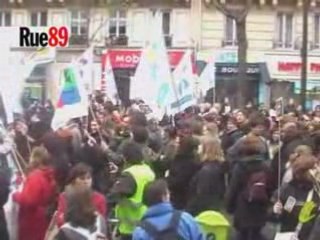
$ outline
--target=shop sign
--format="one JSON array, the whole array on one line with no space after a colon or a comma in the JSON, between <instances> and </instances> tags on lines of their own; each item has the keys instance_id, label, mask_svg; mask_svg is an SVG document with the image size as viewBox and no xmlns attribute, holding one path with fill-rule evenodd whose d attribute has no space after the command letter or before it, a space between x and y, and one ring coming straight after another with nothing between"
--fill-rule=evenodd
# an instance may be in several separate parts
<instances>
[{"instance_id":1,"label":"shop sign","mask_svg":"<svg viewBox=\"0 0 320 240\"><path fill-rule=\"evenodd\" d=\"M125 50L113 49L115 50L110 50L105 54L102 57L102 61L103 65L104 65L107 54L109 55L112 67L115 68L136 68L140 60L141 54L141 50ZM172 50L174 51L168 51L168 55L170 64L173 68L177 66L182 58L184 54L184 51Z\"/></svg>"},{"instance_id":2,"label":"shop sign","mask_svg":"<svg viewBox=\"0 0 320 240\"><path fill-rule=\"evenodd\" d=\"M217 64L216 67L216 73L219 74L237 74L239 70L238 66L221 65ZM256 74L260 74L260 69L259 65L251 65L247 66L247 74L249 75Z\"/></svg>"},{"instance_id":3,"label":"shop sign","mask_svg":"<svg viewBox=\"0 0 320 240\"><path fill-rule=\"evenodd\" d=\"M297 73L301 72L302 67L302 63L300 62L278 62L278 72L295 73ZM308 71L312 73L320 73L320 63L310 63L308 66Z\"/></svg>"}]
</instances>

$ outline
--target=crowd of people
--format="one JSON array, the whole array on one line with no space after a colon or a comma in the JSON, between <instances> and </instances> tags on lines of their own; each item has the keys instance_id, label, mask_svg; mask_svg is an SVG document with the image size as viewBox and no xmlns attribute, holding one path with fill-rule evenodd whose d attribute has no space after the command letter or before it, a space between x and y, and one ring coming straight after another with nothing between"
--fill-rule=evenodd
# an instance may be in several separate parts
<instances>
[{"instance_id":1,"label":"crowd of people","mask_svg":"<svg viewBox=\"0 0 320 240\"><path fill-rule=\"evenodd\" d=\"M25 240L66 240L115 239L128 240L176 239L193 240L210 239L207 231L199 219L206 213L219 215L232 225L237 235L217 239L258 240L268 239L263 232L268 227L277 225L281 228L274 234L292 234L301 240L319 240L320 224L319 208L320 204L320 105L309 113L304 113L291 102L280 112L274 108L269 109L249 105L240 110L218 104L201 104L191 107L176 115L157 120L149 116L139 102L133 101L130 107L123 109L106 100L101 93L92 97L88 116L70 120L54 132L50 127L54 109L48 101L43 107L37 103L28 108L23 116L16 118L14 123L1 130L0 162L0 239ZM12 234L7 222L9 213L4 206L10 200L19 207L17 222L17 239L9 238ZM116 235L110 226L116 218ZM210 218L208 225L215 225L215 218Z\"/></svg>"}]
</instances>

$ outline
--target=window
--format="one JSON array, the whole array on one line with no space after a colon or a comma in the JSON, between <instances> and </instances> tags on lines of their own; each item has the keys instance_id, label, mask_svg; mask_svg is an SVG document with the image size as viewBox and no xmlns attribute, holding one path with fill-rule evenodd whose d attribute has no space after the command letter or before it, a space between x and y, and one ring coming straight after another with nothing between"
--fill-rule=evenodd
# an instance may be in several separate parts
<instances>
[{"instance_id":1,"label":"window","mask_svg":"<svg viewBox=\"0 0 320 240\"><path fill-rule=\"evenodd\" d=\"M236 24L235 20L229 17L226 18L225 33L225 40L223 45L226 46L236 46L237 44L237 39Z\"/></svg>"},{"instance_id":2,"label":"window","mask_svg":"<svg viewBox=\"0 0 320 240\"><path fill-rule=\"evenodd\" d=\"M108 30L108 34L111 40L113 46L114 45L127 45L128 39L126 33L127 35L127 14L125 10L116 10L112 12L110 16Z\"/></svg>"},{"instance_id":3,"label":"window","mask_svg":"<svg viewBox=\"0 0 320 240\"><path fill-rule=\"evenodd\" d=\"M11 26L11 14L10 12L0 11L0 26Z\"/></svg>"},{"instance_id":4,"label":"window","mask_svg":"<svg viewBox=\"0 0 320 240\"><path fill-rule=\"evenodd\" d=\"M127 24L126 13L124 10L119 10L112 12L109 22L109 36L111 37L115 37L126 36L127 27L126 24Z\"/></svg>"},{"instance_id":5,"label":"window","mask_svg":"<svg viewBox=\"0 0 320 240\"><path fill-rule=\"evenodd\" d=\"M170 47L172 44L171 27L170 29L171 17L171 12L169 11L166 11L162 12L162 23L163 35L165 39L165 43L167 47Z\"/></svg>"},{"instance_id":6,"label":"window","mask_svg":"<svg viewBox=\"0 0 320 240\"><path fill-rule=\"evenodd\" d=\"M278 48L293 48L293 14L291 13L278 13L277 18L277 38L275 43L275 47Z\"/></svg>"},{"instance_id":7,"label":"window","mask_svg":"<svg viewBox=\"0 0 320 240\"><path fill-rule=\"evenodd\" d=\"M87 13L84 11L72 11L71 14L71 31L70 44L78 45L85 44L87 43L88 37L88 20Z\"/></svg>"},{"instance_id":8,"label":"window","mask_svg":"<svg viewBox=\"0 0 320 240\"><path fill-rule=\"evenodd\" d=\"M47 26L47 12L45 11L39 11L37 12L32 12L31 15L31 26L40 26L42 27Z\"/></svg>"},{"instance_id":9,"label":"window","mask_svg":"<svg viewBox=\"0 0 320 240\"><path fill-rule=\"evenodd\" d=\"M319 50L320 46L320 14L316 14L314 18L314 48L318 48Z\"/></svg>"}]
</instances>

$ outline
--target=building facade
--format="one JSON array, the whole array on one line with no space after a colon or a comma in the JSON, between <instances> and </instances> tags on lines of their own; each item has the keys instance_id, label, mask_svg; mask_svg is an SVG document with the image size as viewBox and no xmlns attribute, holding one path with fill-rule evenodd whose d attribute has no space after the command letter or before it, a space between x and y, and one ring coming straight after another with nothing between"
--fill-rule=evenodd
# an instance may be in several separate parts
<instances>
[{"instance_id":1,"label":"building facade","mask_svg":"<svg viewBox=\"0 0 320 240\"><path fill-rule=\"evenodd\" d=\"M259 84L252 82L257 94L257 102L262 102L267 103L269 99L274 100L280 97L299 99L300 87L301 59L300 55L302 42L302 0L255 0L248 14L246 20L247 26L246 26L248 42L248 62L252 64L255 63L265 63L267 67L267 72L264 80ZM199 13L201 21L201 27L198 31L198 59L202 59L206 60L214 54L218 63L225 63L226 66L237 61L237 48L236 23L231 19L226 17L214 7L211 0L200 1L202 5L193 5L199 8L193 12ZM319 1L312 0L308 20L309 31L308 40L309 61L308 66L307 92L309 104L317 104L320 99L320 74L319 70L320 56L320 24L319 20L320 12L320 6ZM220 83L221 89L216 92L224 92L229 86ZM220 0L226 4L233 4L242 1ZM216 87L219 87L219 76L217 76L216 83Z\"/></svg>"},{"instance_id":2,"label":"building facade","mask_svg":"<svg viewBox=\"0 0 320 240\"><path fill-rule=\"evenodd\" d=\"M89 42L95 42L95 61L92 88L100 88L101 80L101 74L106 54L109 54L116 77L120 95L128 98L130 78L134 75L135 68L140 58L141 50L150 33L146 30L155 11L161 11L162 17L162 27L169 53L170 62L173 68L178 64L185 50L190 48L195 50L199 61L209 61L213 56L219 64L216 79L216 87L221 88L217 92L221 93L218 100L230 95L229 88L237 78L233 76L237 72L237 68L234 64L237 60L237 47L236 26L233 20L225 16L215 8L211 0L0 0L0 26L68 26L71 34L68 48L58 49L56 62L43 66L38 66L28 81L34 95L39 95L41 87L47 89L45 95L53 100L57 94L57 82L59 78L59 69L63 69L74 57L78 56L89 46ZM302 38L302 0L254 0L247 17L248 61L251 65L247 72L255 88L253 98L258 102L263 102L283 96L296 97L300 89L300 76L301 62L300 53ZM309 16L309 51L308 98L318 100L320 93L320 5L317 0L312 0ZM223 3L235 7L243 1L225 0L219 0ZM27 54L33 49L19 48L12 51L21 51ZM257 71L252 73L249 69ZM265 63L265 68L261 67Z\"/></svg>"}]
</instances>

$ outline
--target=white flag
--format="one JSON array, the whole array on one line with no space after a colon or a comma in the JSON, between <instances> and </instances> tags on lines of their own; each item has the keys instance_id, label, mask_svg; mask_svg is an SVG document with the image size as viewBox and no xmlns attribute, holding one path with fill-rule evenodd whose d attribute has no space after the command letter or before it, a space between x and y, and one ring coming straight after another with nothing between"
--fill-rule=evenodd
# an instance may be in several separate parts
<instances>
[{"instance_id":1,"label":"white flag","mask_svg":"<svg viewBox=\"0 0 320 240\"><path fill-rule=\"evenodd\" d=\"M114 75L110 59L109 55L107 54L105 62L104 70L104 74L103 77L106 84L106 88L105 91L107 95L108 98L115 104L117 103L118 93Z\"/></svg>"},{"instance_id":2,"label":"white flag","mask_svg":"<svg viewBox=\"0 0 320 240\"><path fill-rule=\"evenodd\" d=\"M41 48L32 53L25 58L22 54L10 52L10 48L6 53L8 61L4 66L5 71L1 71L1 77L0 85L2 98L4 103L7 117L7 122L9 123L13 122L13 113L22 113L23 111L21 104L21 99L22 95L25 85L25 81L30 75L36 66L40 64L45 64L54 61L55 57L55 48Z\"/></svg>"},{"instance_id":3,"label":"white flag","mask_svg":"<svg viewBox=\"0 0 320 240\"><path fill-rule=\"evenodd\" d=\"M60 93L58 101L55 106L55 111L51 126L54 131L61 127L66 125L68 121L74 118L80 117L88 115L88 107L89 105L88 96L81 81L81 78L79 72L80 70L75 65L71 65L63 70L63 81L60 88Z\"/></svg>"},{"instance_id":4,"label":"white flag","mask_svg":"<svg viewBox=\"0 0 320 240\"><path fill-rule=\"evenodd\" d=\"M164 113L164 109L168 106L170 97L172 93L172 79L168 57L162 32L161 16L159 12L155 16L151 25L150 34L149 33L150 38L145 48L142 53L141 58L134 77L130 85L130 98L134 99L138 98L144 100L153 110L158 112L160 108Z\"/></svg>"},{"instance_id":5,"label":"white flag","mask_svg":"<svg viewBox=\"0 0 320 240\"><path fill-rule=\"evenodd\" d=\"M202 95L205 95L208 90L215 87L215 63L214 58L211 58L205 67L200 76L200 82L199 84Z\"/></svg>"},{"instance_id":6,"label":"white flag","mask_svg":"<svg viewBox=\"0 0 320 240\"><path fill-rule=\"evenodd\" d=\"M80 79L79 78L80 81L84 86L87 92L90 93L92 92L94 84L93 81L93 56L94 58L93 51L93 46L91 46L78 58L76 59L75 63L79 69Z\"/></svg>"},{"instance_id":7,"label":"white flag","mask_svg":"<svg viewBox=\"0 0 320 240\"><path fill-rule=\"evenodd\" d=\"M193 72L192 65L191 51L189 49L184 55L182 59L177 67L173 73L175 89L174 93L175 93L174 97L171 100L169 108L169 114L175 114L186 109L187 108L195 104L196 100L194 96L194 80L195 80Z\"/></svg>"}]
</instances>

